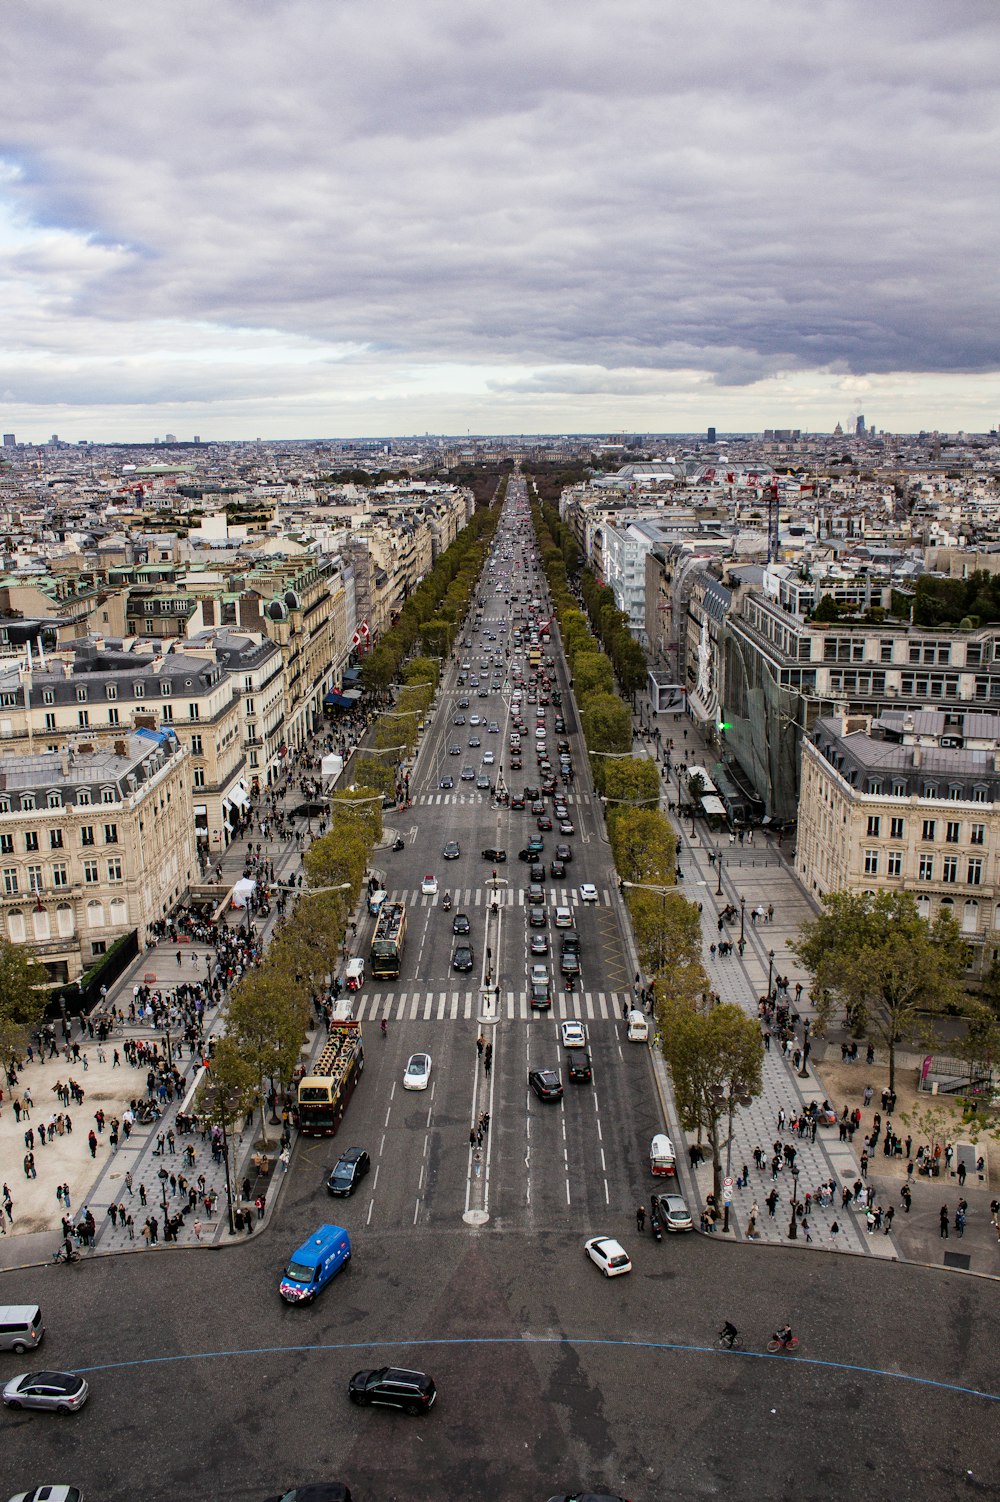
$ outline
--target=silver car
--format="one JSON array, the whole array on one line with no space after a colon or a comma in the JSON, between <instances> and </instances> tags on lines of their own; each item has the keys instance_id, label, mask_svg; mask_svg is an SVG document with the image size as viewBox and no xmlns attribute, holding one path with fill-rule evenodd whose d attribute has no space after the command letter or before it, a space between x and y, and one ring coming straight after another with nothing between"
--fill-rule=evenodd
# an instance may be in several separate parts
<instances>
[{"instance_id":1,"label":"silver car","mask_svg":"<svg viewBox=\"0 0 1000 1502\"><path fill-rule=\"evenodd\" d=\"M10 1380L3 1388L3 1404L15 1409L24 1408L45 1409L68 1413L80 1409L89 1397L89 1385L84 1378L72 1373L42 1371L20 1375Z\"/></svg>"}]
</instances>

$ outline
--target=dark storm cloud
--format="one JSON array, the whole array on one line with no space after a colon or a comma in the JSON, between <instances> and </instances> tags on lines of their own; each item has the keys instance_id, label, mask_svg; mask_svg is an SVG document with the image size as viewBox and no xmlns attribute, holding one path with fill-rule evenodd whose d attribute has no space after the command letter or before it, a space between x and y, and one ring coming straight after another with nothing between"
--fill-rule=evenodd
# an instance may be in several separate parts
<instances>
[{"instance_id":1,"label":"dark storm cloud","mask_svg":"<svg viewBox=\"0 0 1000 1502\"><path fill-rule=\"evenodd\" d=\"M381 0L236 1L137 8L128 0L50 2L7 12L7 67L19 85L0 99L0 157L14 174L0 191L29 225L72 233L81 249L54 271L51 247L26 243L0 273L38 291L22 335L28 349L45 336L72 359L123 339L121 330L178 321L367 348L366 381L396 365L444 364L541 369L493 389L573 391L566 367L580 366L581 389L627 391L636 371L705 371L720 385L746 385L781 370L981 372L997 369L997 12L994 4L732 3L481 3L453 0L407 7ZM166 364L139 383L154 396L198 375ZM257 382L221 362L229 395Z\"/></svg>"}]
</instances>

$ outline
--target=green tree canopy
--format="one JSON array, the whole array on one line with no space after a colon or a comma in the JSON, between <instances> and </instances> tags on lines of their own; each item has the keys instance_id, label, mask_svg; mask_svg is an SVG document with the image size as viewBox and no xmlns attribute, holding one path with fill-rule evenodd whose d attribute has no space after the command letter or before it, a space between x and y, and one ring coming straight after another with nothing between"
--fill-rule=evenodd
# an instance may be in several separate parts
<instances>
[{"instance_id":1,"label":"green tree canopy","mask_svg":"<svg viewBox=\"0 0 1000 1502\"><path fill-rule=\"evenodd\" d=\"M656 810L619 808L609 820L609 834L613 858L620 878L628 882L674 885L676 869L676 840L669 820Z\"/></svg>"},{"instance_id":2,"label":"green tree canopy","mask_svg":"<svg viewBox=\"0 0 1000 1502\"><path fill-rule=\"evenodd\" d=\"M898 1040L919 1028L923 1015L962 1003L966 948L956 923L943 911L931 925L920 916L912 893L882 891L874 894L847 892L829 894L822 899L823 912L806 926L792 948L811 976L811 991L817 1005L817 1027L823 1030L836 1003L846 1008L851 1026L885 1051L889 1061L889 1089L895 1089L895 1053Z\"/></svg>"},{"instance_id":3,"label":"green tree canopy","mask_svg":"<svg viewBox=\"0 0 1000 1502\"><path fill-rule=\"evenodd\" d=\"M603 792L608 804L608 822L610 827L617 808L658 808L660 796L660 777L657 763L646 758L628 758L624 759L606 759L603 777Z\"/></svg>"},{"instance_id":4,"label":"green tree canopy","mask_svg":"<svg viewBox=\"0 0 1000 1502\"><path fill-rule=\"evenodd\" d=\"M308 1004L304 977L280 965L266 964L244 975L231 996L227 1010L227 1033L255 1078L261 1111L261 1134L263 1142L267 1143L267 1129L264 1108L267 1081L286 1084L291 1080L305 1036L308 1019Z\"/></svg>"},{"instance_id":5,"label":"green tree canopy","mask_svg":"<svg viewBox=\"0 0 1000 1502\"><path fill-rule=\"evenodd\" d=\"M594 650L580 652L575 656L573 666L574 690L578 703L595 692L610 695L614 694L614 676L611 663L606 655L595 647Z\"/></svg>"},{"instance_id":6,"label":"green tree canopy","mask_svg":"<svg viewBox=\"0 0 1000 1502\"><path fill-rule=\"evenodd\" d=\"M588 750L594 752L630 753L632 748L632 721L628 706L610 693L594 693L580 706L580 719Z\"/></svg>"},{"instance_id":7,"label":"green tree canopy","mask_svg":"<svg viewBox=\"0 0 1000 1502\"><path fill-rule=\"evenodd\" d=\"M48 974L29 948L0 939L0 1053L8 1066L20 1055L31 1035L42 1019L48 999Z\"/></svg>"}]
</instances>

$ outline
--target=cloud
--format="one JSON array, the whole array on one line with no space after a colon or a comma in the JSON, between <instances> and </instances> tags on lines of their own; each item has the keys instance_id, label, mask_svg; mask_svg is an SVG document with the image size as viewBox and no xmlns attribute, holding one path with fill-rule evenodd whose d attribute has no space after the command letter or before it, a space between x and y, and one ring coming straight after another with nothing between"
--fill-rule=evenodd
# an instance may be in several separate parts
<instances>
[{"instance_id":1,"label":"cloud","mask_svg":"<svg viewBox=\"0 0 1000 1502\"><path fill-rule=\"evenodd\" d=\"M836 0L813 7L717 0L695 7L645 0L588 0L588 4L432 0L408 9L384 0L185 0L137 11L130 0L49 0L7 16L6 72L19 83L0 97L0 306L3 383L25 411L57 403L141 407L167 401L236 402L271 389L287 422L298 390L309 422L317 393L353 382L349 414L392 393L404 411L412 371L439 370L444 392L458 369L469 373L469 415L481 412L482 389L530 402L557 389L571 415L574 397L638 398L677 387L726 403L746 388L765 395L787 371L859 377L943 374L976 405L997 365L995 5L969 0L958 9L920 0L899 8Z\"/></svg>"}]
</instances>

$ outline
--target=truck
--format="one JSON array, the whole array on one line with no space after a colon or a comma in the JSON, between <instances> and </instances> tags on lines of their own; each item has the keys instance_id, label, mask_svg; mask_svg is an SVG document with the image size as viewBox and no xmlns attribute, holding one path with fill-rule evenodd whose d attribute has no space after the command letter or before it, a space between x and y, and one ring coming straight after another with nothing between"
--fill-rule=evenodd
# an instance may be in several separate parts
<instances>
[{"instance_id":1,"label":"truck","mask_svg":"<svg viewBox=\"0 0 1000 1502\"><path fill-rule=\"evenodd\" d=\"M292 1254L279 1282L279 1292L285 1302L294 1304L311 1302L328 1282L344 1267L349 1264L351 1256L350 1238L346 1229L330 1224L323 1224Z\"/></svg>"},{"instance_id":2,"label":"truck","mask_svg":"<svg viewBox=\"0 0 1000 1502\"><path fill-rule=\"evenodd\" d=\"M360 1021L349 1017L335 1015L330 1018L328 1041L312 1067L299 1081L298 1090L299 1126L304 1135L331 1136L336 1134L351 1096L364 1068L364 1052Z\"/></svg>"}]
</instances>

